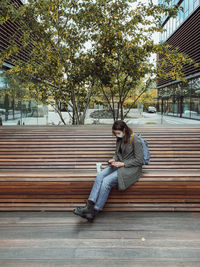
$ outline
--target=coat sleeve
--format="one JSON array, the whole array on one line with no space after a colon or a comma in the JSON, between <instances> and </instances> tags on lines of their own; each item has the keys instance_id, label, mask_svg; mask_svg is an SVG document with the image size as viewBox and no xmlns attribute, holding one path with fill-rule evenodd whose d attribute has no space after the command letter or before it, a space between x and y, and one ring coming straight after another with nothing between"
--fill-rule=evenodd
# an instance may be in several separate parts
<instances>
[{"instance_id":1,"label":"coat sleeve","mask_svg":"<svg viewBox=\"0 0 200 267\"><path fill-rule=\"evenodd\" d=\"M142 143L139 139L139 138L134 136L133 141L134 151L134 155L133 157L123 161L125 165L124 166L124 167L141 166L143 165L143 161L144 157Z\"/></svg>"}]
</instances>

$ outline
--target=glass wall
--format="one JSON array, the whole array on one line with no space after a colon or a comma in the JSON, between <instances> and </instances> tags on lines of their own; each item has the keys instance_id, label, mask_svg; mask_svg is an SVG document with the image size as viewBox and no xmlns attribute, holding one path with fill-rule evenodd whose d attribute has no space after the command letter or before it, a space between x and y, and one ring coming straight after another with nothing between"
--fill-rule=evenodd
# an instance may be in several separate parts
<instances>
[{"instance_id":1,"label":"glass wall","mask_svg":"<svg viewBox=\"0 0 200 267\"><path fill-rule=\"evenodd\" d=\"M182 7L183 11L181 10L180 9L175 19L171 17L171 18L167 20L166 19L168 18L165 16L163 16L162 23L166 20L166 22L163 26L164 31L160 35L160 42L162 42L166 41L169 37L169 36L173 34L176 30L191 14L196 8L200 6L200 0L183 0L180 5ZM172 6L178 2L175 0L171 0L169 4L171 6ZM159 1L160 4L165 4L166 6L166 1L164 0Z\"/></svg>"},{"instance_id":2,"label":"glass wall","mask_svg":"<svg viewBox=\"0 0 200 267\"><path fill-rule=\"evenodd\" d=\"M13 84L10 80L2 74L6 71L6 67L5 69L0 69L0 117L2 121L3 125L44 125L48 124L48 107L39 101L36 95L34 98L30 96L29 91L20 87L20 83Z\"/></svg>"},{"instance_id":3,"label":"glass wall","mask_svg":"<svg viewBox=\"0 0 200 267\"><path fill-rule=\"evenodd\" d=\"M187 81L189 82L185 83L178 83L158 90L158 98L159 96L158 105L158 112L162 113L166 115L176 116L185 118L189 118L196 119L200 120L200 77L193 79Z\"/></svg>"}]
</instances>

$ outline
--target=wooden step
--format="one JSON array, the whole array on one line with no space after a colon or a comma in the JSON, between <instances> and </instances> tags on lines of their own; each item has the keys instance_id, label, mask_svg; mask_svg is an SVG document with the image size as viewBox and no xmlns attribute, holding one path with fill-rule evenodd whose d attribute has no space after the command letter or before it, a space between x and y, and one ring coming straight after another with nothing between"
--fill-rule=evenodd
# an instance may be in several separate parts
<instances>
[{"instance_id":1,"label":"wooden step","mask_svg":"<svg viewBox=\"0 0 200 267\"><path fill-rule=\"evenodd\" d=\"M0 211L16 211L20 210L31 211L40 211L44 210L55 211L71 211L74 207L83 205L87 199L96 176L96 162L102 162L105 169L107 160L114 155L116 140L109 127L100 126L90 127L35 127L29 126L25 127L0 127ZM104 209L114 211L200 211L200 128L193 128L141 128L137 128L137 132L141 132L143 136L148 142L151 154L151 164L143 167L143 174L139 181L124 191L118 191L116 186L112 189Z\"/></svg>"}]
</instances>

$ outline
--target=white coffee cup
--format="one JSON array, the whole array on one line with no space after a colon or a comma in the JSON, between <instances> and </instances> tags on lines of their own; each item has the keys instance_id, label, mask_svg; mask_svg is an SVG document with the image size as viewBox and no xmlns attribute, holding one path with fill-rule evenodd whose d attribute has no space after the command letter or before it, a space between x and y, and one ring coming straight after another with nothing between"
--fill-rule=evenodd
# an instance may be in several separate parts
<instances>
[{"instance_id":1,"label":"white coffee cup","mask_svg":"<svg viewBox=\"0 0 200 267\"><path fill-rule=\"evenodd\" d=\"M97 173L101 172L102 168L102 163L99 162L97 163L96 164Z\"/></svg>"}]
</instances>

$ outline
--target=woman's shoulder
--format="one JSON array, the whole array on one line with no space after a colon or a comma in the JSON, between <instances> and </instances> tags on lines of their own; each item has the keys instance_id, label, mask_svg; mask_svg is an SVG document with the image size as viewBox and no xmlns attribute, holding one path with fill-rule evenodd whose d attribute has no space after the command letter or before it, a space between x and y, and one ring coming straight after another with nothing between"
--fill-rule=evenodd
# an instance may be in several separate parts
<instances>
[{"instance_id":1,"label":"woman's shoulder","mask_svg":"<svg viewBox=\"0 0 200 267\"><path fill-rule=\"evenodd\" d=\"M136 139L138 136L136 132L133 132L130 136L131 139Z\"/></svg>"},{"instance_id":2,"label":"woman's shoulder","mask_svg":"<svg viewBox=\"0 0 200 267\"><path fill-rule=\"evenodd\" d=\"M140 137L139 139L138 133L135 132L130 135L130 140L133 142L140 142Z\"/></svg>"}]
</instances>

